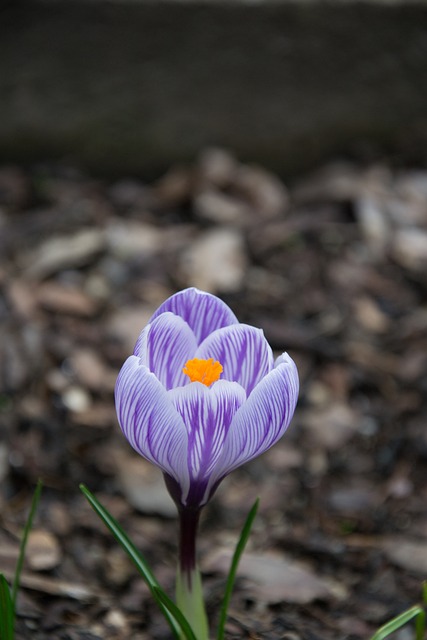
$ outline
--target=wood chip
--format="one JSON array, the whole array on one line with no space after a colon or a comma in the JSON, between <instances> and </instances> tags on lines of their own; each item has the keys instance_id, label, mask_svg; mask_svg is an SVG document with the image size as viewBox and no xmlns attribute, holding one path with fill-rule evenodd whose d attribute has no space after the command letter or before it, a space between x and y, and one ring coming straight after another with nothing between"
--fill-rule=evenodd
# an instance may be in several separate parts
<instances>
[{"instance_id":1,"label":"wood chip","mask_svg":"<svg viewBox=\"0 0 427 640\"><path fill-rule=\"evenodd\" d=\"M38 247L28 256L22 258L25 276L30 279L42 279L52 275L64 269L80 267L89 263L95 256L101 252L104 247L104 237L101 231L96 229L92 230L84 230L72 236L58 237L47 240Z\"/></svg>"},{"instance_id":2,"label":"wood chip","mask_svg":"<svg viewBox=\"0 0 427 640\"><path fill-rule=\"evenodd\" d=\"M298 604L307 604L319 599L327 600L338 595L345 596L344 589L337 584L321 578L309 569L291 560L284 555L271 553L261 554L245 553L241 560L238 571L238 575L249 580L246 590L258 603L275 604L282 602ZM205 571L217 571L223 574L228 574L232 553L228 550L219 550L210 557L203 565Z\"/></svg>"},{"instance_id":3,"label":"wood chip","mask_svg":"<svg viewBox=\"0 0 427 640\"><path fill-rule=\"evenodd\" d=\"M376 333L384 333L390 328L390 320L381 310L373 299L366 297L361 297L354 301L354 306L356 318L362 327L369 332Z\"/></svg>"},{"instance_id":4,"label":"wood chip","mask_svg":"<svg viewBox=\"0 0 427 640\"><path fill-rule=\"evenodd\" d=\"M181 261L181 272L186 286L195 286L201 289L212 293L237 291L242 285L247 265L247 259L242 234L230 228L219 228L208 231L201 235L183 255Z\"/></svg>"},{"instance_id":5,"label":"wood chip","mask_svg":"<svg viewBox=\"0 0 427 640\"><path fill-rule=\"evenodd\" d=\"M55 596L67 597L84 602L90 602L102 596L102 592L98 589L89 587L84 584L42 576L23 571L21 575L20 582L21 587L27 588L33 590L43 593ZM5 571L4 574L9 581L13 579L14 572Z\"/></svg>"},{"instance_id":6,"label":"wood chip","mask_svg":"<svg viewBox=\"0 0 427 640\"><path fill-rule=\"evenodd\" d=\"M65 315L70 315L84 317L92 317L98 312L99 306L97 301L89 296L82 290L74 286L67 286L54 282L45 282L38 290L36 295L39 305L50 311Z\"/></svg>"},{"instance_id":7,"label":"wood chip","mask_svg":"<svg viewBox=\"0 0 427 640\"><path fill-rule=\"evenodd\" d=\"M95 350L87 348L79 348L74 350L70 357L70 365L79 383L83 386L89 389L97 392L102 391L113 392L117 376L117 372L108 367L105 362Z\"/></svg>"},{"instance_id":8,"label":"wood chip","mask_svg":"<svg viewBox=\"0 0 427 640\"><path fill-rule=\"evenodd\" d=\"M313 443L324 448L332 451L341 448L357 432L360 421L360 416L357 412L347 405L341 402L331 403L325 407L316 406L315 408L306 410L300 414L304 428L308 429Z\"/></svg>"},{"instance_id":9,"label":"wood chip","mask_svg":"<svg viewBox=\"0 0 427 640\"><path fill-rule=\"evenodd\" d=\"M194 205L196 213L200 218L212 221L219 224L240 225L244 224L248 220L249 211L247 205L240 200L229 195L211 189L203 191L194 198Z\"/></svg>"},{"instance_id":10,"label":"wood chip","mask_svg":"<svg viewBox=\"0 0 427 640\"><path fill-rule=\"evenodd\" d=\"M238 191L250 205L256 214L267 219L284 215L288 208L289 202L288 192L285 186L277 176L258 166L254 165L246 165L240 167L235 180L235 186Z\"/></svg>"},{"instance_id":11,"label":"wood chip","mask_svg":"<svg viewBox=\"0 0 427 640\"><path fill-rule=\"evenodd\" d=\"M106 229L106 235L107 245L113 255L123 258L129 259L135 257L142 258L154 255L164 246L163 234L162 230L152 225L142 223L134 221L118 221L114 220Z\"/></svg>"},{"instance_id":12,"label":"wood chip","mask_svg":"<svg viewBox=\"0 0 427 640\"><path fill-rule=\"evenodd\" d=\"M118 472L118 477L123 493L130 504L139 511L143 513L155 514L159 514L165 517L174 518L177 514L176 507L167 491L162 474L151 464L142 458L120 451L116 453L116 460Z\"/></svg>"},{"instance_id":13,"label":"wood chip","mask_svg":"<svg viewBox=\"0 0 427 640\"><path fill-rule=\"evenodd\" d=\"M60 564L61 558L61 551L57 538L46 530L32 530L29 536L26 551L26 560L30 568L35 571L48 570L52 569Z\"/></svg>"},{"instance_id":14,"label":"wood chip","mask_svg":"<svg viewBox=\"0 0 427 640\"><path fill-rule=\"evenodd\" d=\"M89 395L85 389L81 387L75 386L71 386L64 391L61 397L65 407L72 412L77 413L86 412L90 407L91 403L91 399Z\"/></svg>"},{"instance_id":15,"label":"wood chip","mask_svg":"<svg viewBox=\"0 0 427 640\"><path fill-rule=\"evenodd\" d=\"M393 256L400 265L408 269L415 271L425 271L427 267L427 231L415 228L403 229L397 232L394 238L392 250Z\"/></svg>"},{"instance_id":16,"label":"wood chip","mask_svg":"<svg viewBox=\"0 0 427 640\"><path fill-rule=\"evenodd\" d=\"M422 576L427 575L427 540L420 541L407 539L403 538L385 541L385 550L388 557L391 561L404 569L408 570Z\"/></svg>"}]
</instances>

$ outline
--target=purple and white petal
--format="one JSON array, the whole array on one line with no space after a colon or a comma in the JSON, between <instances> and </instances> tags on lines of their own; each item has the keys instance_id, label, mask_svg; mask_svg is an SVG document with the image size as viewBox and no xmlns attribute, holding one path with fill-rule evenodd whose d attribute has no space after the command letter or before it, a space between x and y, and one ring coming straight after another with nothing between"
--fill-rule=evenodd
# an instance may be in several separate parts
<instances>
[{"instance_id":1,"label":"purple and white petal","mask_svg":"<svg viewBox=\"0 0 427 640\"><path fill-rule=\"evenodd\" d=\"M146 326L140 335L135 346L134 353L149 370L155 374L157 378L167 390L188 383L188 378L182 371L185 364L189 359L193 358L197 348L197 343L193 332L184 320L169 311L159 316Z\"/></svg>"},{"instance_id":2,"label":"purple and white petal","mask_svg":"<svg viewBox=\"0 0 427 640\"><path fill-rule=\"evenodd\" d=\"M143 456L158 466L164 473L170 493L181 507L197 509L207 502L222 479L234 469L264 452L280 438L288 426L296 405L299 384L296 366L287 354L283 354L274 365L272 351L261 330L240 323L226 304L213 295L191 288L173 295L159 307L138 339L134 353L124 364L118 378L115 391L117 412L121 428L132 446ZM182 371L188 361L194 358L215 359L223 366L222 378L208 387L199 382L191 382Z\"/></svg>"},{"instance_id":3,"label":"purple and white petal","mask_svg":"<svg viewBox=\"0 0 427 640\"><path fill-rule=\"evenodd\" d=\"M153 315L150 321L151 322L160 315L168 311L182 318L189 325L196 337L197 343L200 344L209 334L218 329L233 324L238 324L238 320L232 311L222 300L211 294L199 290L195 288L188 288L168 298L156 311Z\"/></svg>"},{"instance_id":4,"label":"purple and white petal","mask_svg":"<svg viewBox=\"0 0 427 640\"><path fill-rule=\"evenodd\" d=\"M237 324L215 331L201 344L196 352L195 357L206 359L213 358L219 361L223 367L222 379L235 381L245 388L248 396L259 382L273 369L274 361L272 350L265 338L262 330L243 324Z\"/></svg>"},{"instance_id":5,"label":"purple and white petal","mask_svg":"<svg viewBox=\"0 0 427 640\"><path fill-rule=\"evenodd\" d=\"M159 467L176 480L182 489L183 495L187 494L190 482L187 464L187 457L188 439L187 430L181 417L174 407L169 398L168 393L155 376L147 367L140 363L140 358L131 355L125 362L119 374L116 384L115 392L116 408L120 426L125 436L134 449L144 457Z\"/></svg>"},{"instance_id":6,"label":"purple and white petal","mask_svg":"<svg viewBox=\"0 0 427 640\"><path fill-rule=\"evenodd\" d=\"M296 365L289 355L285 353L277 359L275 368L260 382L251 395L234 416L224 443L224 452L211 477L209 487L211 488L226 475L239 466L263 453L278 441L287 429L294 412L297 401L299 388L299 381Z\"/></svg>"},{"instance_id":7,"label":"purple and white petal","mask_svg":"<svg viewBox=\"0 0 427 640\"><path fill-rule=\"evenodd\" d=\"M201 490L200 499L203 499L204 490L212 472L223 452L223 444L233 417L247 398L244 389L235 382L219 381L209 388L198 381L187 386L172 390L168 394L171 401L181 416L188 432L188 465L191 486L197 491Z\"/></svg>"}]
</instances>

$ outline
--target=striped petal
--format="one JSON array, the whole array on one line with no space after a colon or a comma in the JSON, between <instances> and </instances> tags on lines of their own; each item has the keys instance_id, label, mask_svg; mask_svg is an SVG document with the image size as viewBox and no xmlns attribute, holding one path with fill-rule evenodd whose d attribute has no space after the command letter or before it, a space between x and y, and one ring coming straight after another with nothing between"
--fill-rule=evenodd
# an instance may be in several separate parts
<instances>
[{"instance_id":1,"label":"striped petal","mask_svg":"<svg viewBox=\"0 0 427 640\"><path fill-rule=\"evenodd\" d=\"M236 468L264 452L277 442L285 432L293 415L298 397L299 383L297 369L295 364L288 354L283 354L276 362L276 366L258 385L248 399L236 413L230 426L224 446L224 452L213 473L209 486L213 487L226 475Z\"/></svg>"},{"instance_id":2,"label":"striped petal","mask_svg":"<svg viewBox=\"0 0 427 640\"><path fill-rule=\"evenodd\" d=\"M210 388L197 381L186 386L169 392L169 397L181 416L188 432L188 456L187 461L190 478L190 493L187 499L187 503L200 505L207 501L206 488L213 470L223 453L223 445L233 417L247 398L244 389L235 382L219 381Z\"/></svg>"},{"instance_id":3,"label":"striped petal","mask_svg":"<svg viewBox=\"0 0 427 640\"><path fill-rule=\"evenodd\" d=\"M194 357L205 359L212 358L219 361L223 367L222 379L238 382L245 389L248 396L259 382L272 370L274 362L272 350L265 338L262 330L243 324L237 324L215 331L200 345Z\"/></svg>"},{"instance_id":4,"label":"striped petal","mask_svg":"<svg viewBox=\"0 0 427 640\"><path fill-rule=\"evenodd\" d=\"M145 458L159 467L179 484L184 495L188 492L189 484L189 476L187 464L187 453L188 439L187 430L181 417L174 407L169 398L168 393L162 385L150 371L143 365L138 357L130 356L125 362L118 376L115 391L116 408L120 426L125 436L134 449Z\"/></svg>"},{"instance_id":5,"label":"striped petal","mask_svg":"<svg viewBox=\"0 0 427 640\"><path fill-rule=\"evenodd\" d=\"M160 315L168 311L180 317L188 324L195 335L199 345L209 334L218 329L226 326L239 323L237 319L231 310L222 300L211 294L199 290L195 288L189 288L175 294L165 301L156 311L153 315L150 321L151 322Z\"/></svg>"},{"instance_id":6,"label":"striped petal","mask_svg":"<svg viewBox=\"0 0 427 640\"><path fill-rule=\"evenodd\" d=\"M133 353L140 358L142 363L153 373L166 389L182 386L188 382L188 378L182 371L186 362L193 357L197 348L197 343L193 332L184 320L170 312L166 312L157 317L145 327L138 339Z\"/></svg>"}]
</instances>

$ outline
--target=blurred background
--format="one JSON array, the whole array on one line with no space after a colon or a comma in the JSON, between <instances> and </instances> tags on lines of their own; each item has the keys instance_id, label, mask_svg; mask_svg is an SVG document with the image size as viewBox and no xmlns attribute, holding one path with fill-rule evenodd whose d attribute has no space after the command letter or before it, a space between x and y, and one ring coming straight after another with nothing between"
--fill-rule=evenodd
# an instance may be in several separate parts
<instances>
[{"instance_id":1,"label":"blurred background","mask_svg":"<svg viewBox=\"0 0 427 640\"><path fill-rule=\"evenodd\" d=\"M2 3L0 27L0 154L6 161L70 156L96 172L136 172L156 176L173 162L191 159L206 145L218 145L233 149L242 159L259 161L278 172L294 174L338 153L370 156L388 151L410 161L424 160L427 135L427 83L424 63L427 55L425 2L336 2L266 0L257 2L247 0L91 1L8 0Z\"/></svg>"},{"instance_id":2,"label":"blurred background","mask_svg":"<svg viewBox=\"0 0 427 640\"><path fill-rule=\"evenodd\" d=\"M287 350L297 362L301 379L301 399L290 430L276 447L226 479L203 516L200 551L209 615L217 620L230 553L248 509L259 494L262 505L235 590L227 632L229 639L355 640L369 637L377 627L418 600L427 571L427 404L427 165L427 7L425 2L216 1L33 1L5 2L0 10L0 571L12 577L22 528L38 477L45 485L28 551L18 606L17 637L24 639L167 639L168 631L137 574L77 490L84 481L128 531L152 565L160 581L172 594L176 559L176 517L159 472L134 454L118 430L113 397L116 375L144 325L161 301L183 287L196 286L222 297L242 321L262 328L276 353ZM395 636L400 640L413 637L406 628Z\"/></svg>"}]
</instances>

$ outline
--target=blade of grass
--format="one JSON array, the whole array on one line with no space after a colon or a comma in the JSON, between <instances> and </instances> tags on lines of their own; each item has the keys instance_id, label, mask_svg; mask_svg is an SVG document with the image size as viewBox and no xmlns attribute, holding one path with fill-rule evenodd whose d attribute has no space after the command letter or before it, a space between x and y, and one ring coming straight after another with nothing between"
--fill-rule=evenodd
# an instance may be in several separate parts
<instances>
[{"instance_id":1,"label":"blade of grass","mask_svg":"<svg viewBox=\"0 0 427 640\"><path fill-rule=\"evenodd\" d=\"M426 617L427 597L427 581L425 581L422 586L422 599L424 606L422 613L419 613L416 619L416 640L425 640L426 622Z\"/></svg>"},{"instance_id":2,"label":"blade of grass","mask_svg":"<svg viewBox=\"0 0 427 640\"><path fill-rule=\"evenodd\" d=\"M113 517L88 489L85 485L81 484L80 489L96 513L101 518L116 540L122 547L134 564L147 584L154 598L169 624L174 634L175 638L179 639L181 635L181 626L170 612L159 595L159 591L163 593L159 584L142 556L134 544Z\"/></svg>"},{"instance_id":3,"label":"blade of grass","mask_svg":"<svg viewBox=\"0 0 427 640\"><path fill-rule=\"evenodd\" d=\"M224 640L225 626L229 604L233 589L239 561L247 543L258 508L259 504L259 498L257 498L248 515L244 525L239 539L234 552L226 584L225 592L220 614L220 618L217 635L217 640Z\"/></svg>"},{"instance_id":4,"label":"blade of grass","mask_svg":"<svg viewBox=\"0 0 427 640\"><path fill-rule=\"evenodd\" d=\"M421 610L417 616L416 619L416 640L425 640L426 618L426 614L424 610Z\"/></svg>"},{"instance_id":5,"label":"blade of grass","mask_svg":"<svg viewBox=\"0 0 427 640\"><path fill-rule=\"evenodd\" d=\"M162 602L165 607L169 610L172 615L177 621L181 627L182 631L188 640L197 640L197 639L190 625L185 617L177 606L162 590L155 586L153 588L156 593L158 597Z\"/></svg>"},{"instance_id":6,"label":"blade of grass","mask_svg":"<svg viewBox=\"0 0 427 640\"><path fill-rule=\"evenodd\" d=\"M14 579L12 587L11 598L13 608L13 612L15 612L17 594L20 581L20 577L22 570L28 538L30 532L32 527L33 521L39 502L43 484L39 478L35 489L29 514L26 523L21 541L18 559L17 562Z\"/></svg>"},{"instance_id":7,"label":"blade of grass","mask_svg":"<svg viewBox=\"0 0 427 640\"><path fill-rule=\"evenodd\" d=\"M399 629L412 619L421 615L421 618L425 618L425 614L423 609L420 605L416 605L402 613L397 616L385 624L381 627L377 631L371 638L371 640L382 640L388 636L392 633ZM418 634L416 639L418 640Z\"/></svg>"},{"instance_id":8,"label":"blade of grass","mask_svg":"<svg viewBox=\"0 0 427 640\"><path fill-rule=\"evenodd\" d=\"M14 610L9 588L9 586L3 574L0 574L0 640L14 640Z\"/></svg>"}]
</instances>

